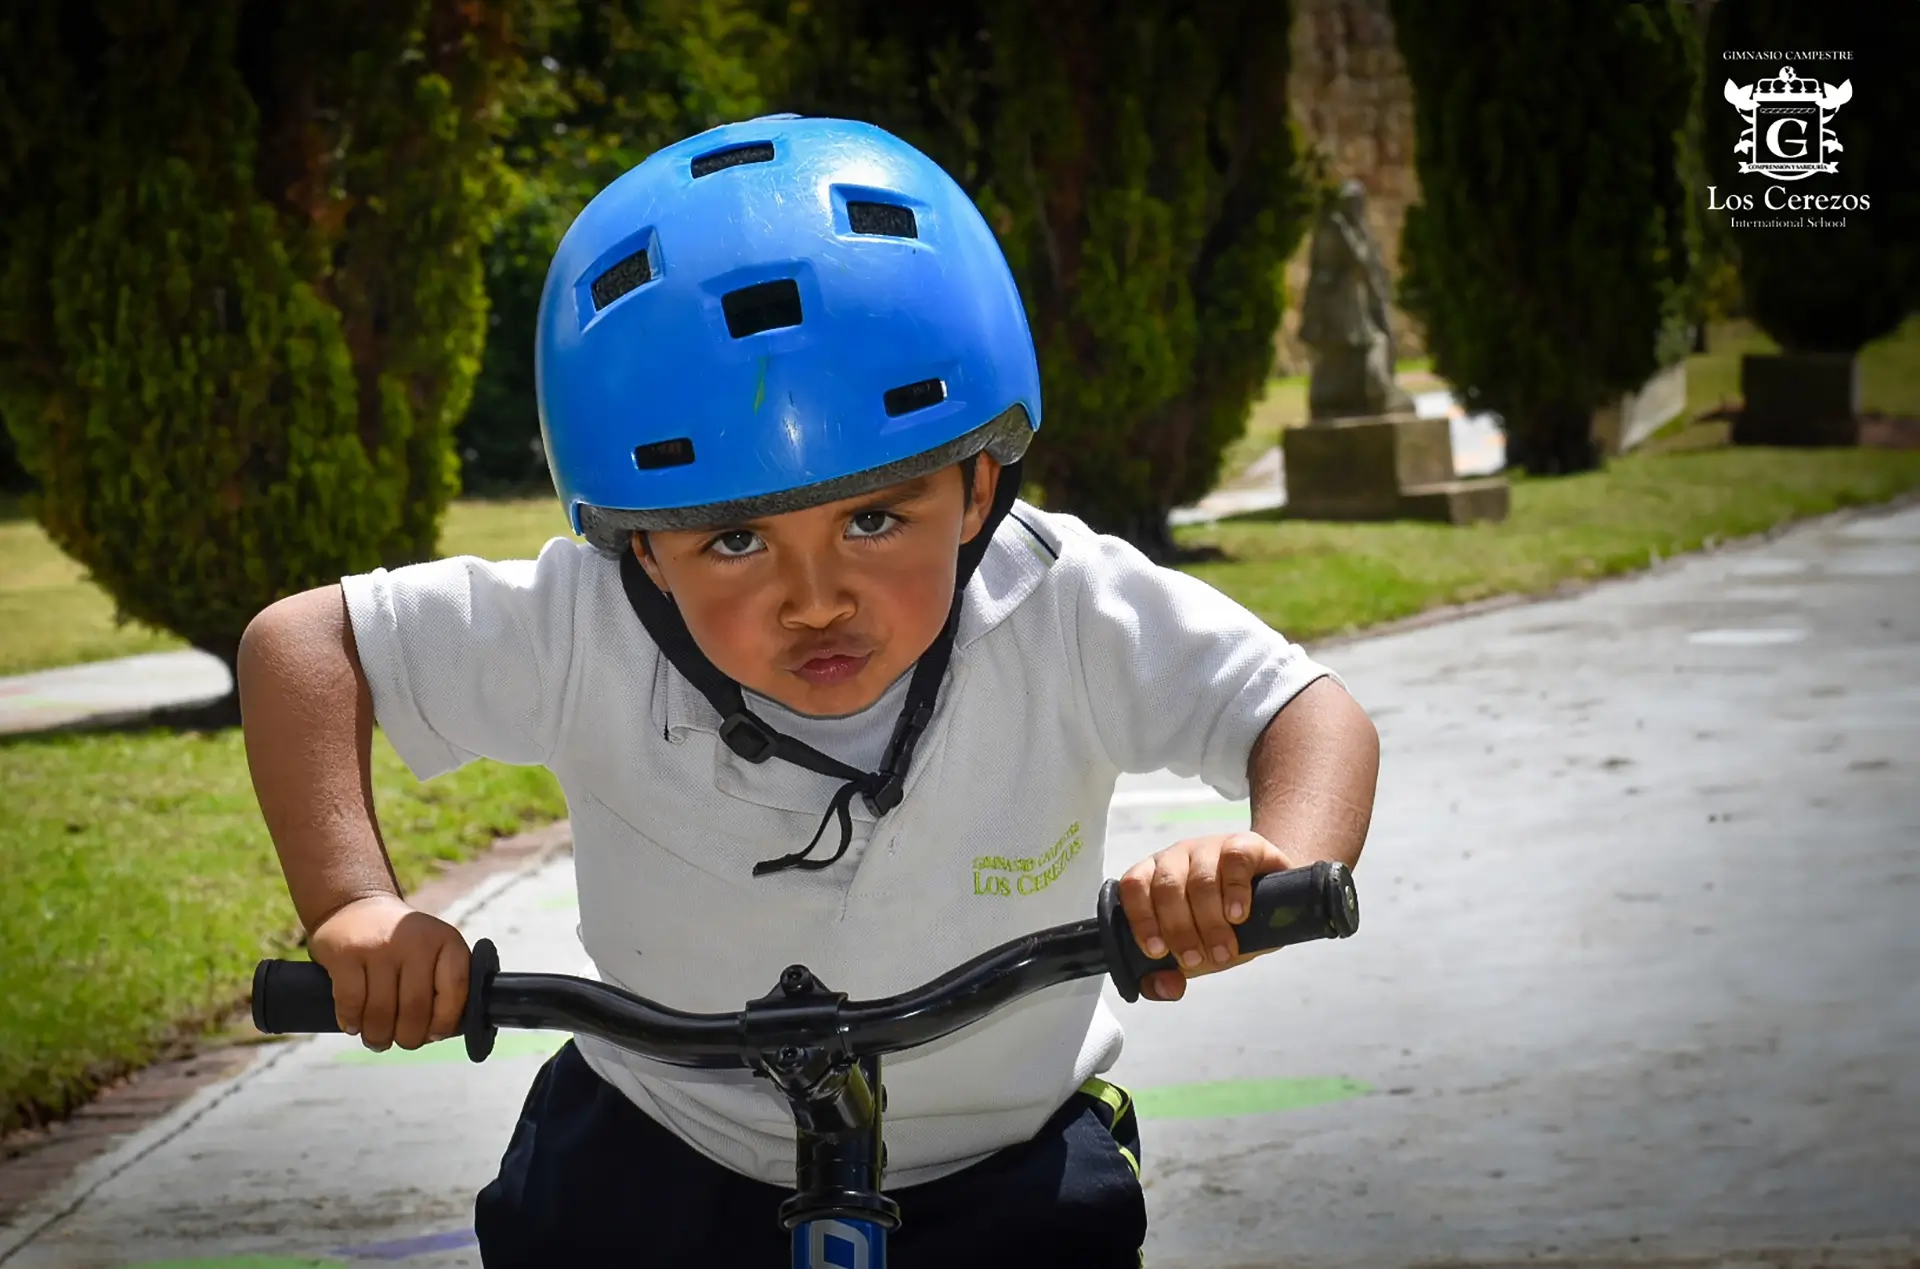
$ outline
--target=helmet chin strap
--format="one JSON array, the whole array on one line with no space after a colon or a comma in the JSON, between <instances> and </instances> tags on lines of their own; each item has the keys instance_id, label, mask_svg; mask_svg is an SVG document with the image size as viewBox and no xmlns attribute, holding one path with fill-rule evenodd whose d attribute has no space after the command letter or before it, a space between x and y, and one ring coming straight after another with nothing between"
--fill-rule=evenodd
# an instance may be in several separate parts
<instances>
[{"instance_id":1,"label":"helmet chin strap","mask_svg":"<svg viewBox=\"0 0 1920 1269\"><path fill-rule=\"evenodd\" d=\"M830 866L844 856L853 836L849 804L857 792L877 818L900 804L915 745L932 718L939 688L949 664L966 586L985 555L995 531L1009 513L1020 489L1022 462L1002 466L991 507L978 533L960 548L954 593L942 631L915 665L906 700L878 772L862 772L774 729L747 707L740 685L716 668L692 638L674 601L651 580L631 548L619 557L623 588L639 620L672 664L705 697L722 719L720 736L736 755L757 765L773 757L845 781L830 802L813 839L801 851L754 865L755 877L792 868L815 870ZM838 818L841 842L830 858L810 858L828 823Z\"/></svg>"}]
</instances>

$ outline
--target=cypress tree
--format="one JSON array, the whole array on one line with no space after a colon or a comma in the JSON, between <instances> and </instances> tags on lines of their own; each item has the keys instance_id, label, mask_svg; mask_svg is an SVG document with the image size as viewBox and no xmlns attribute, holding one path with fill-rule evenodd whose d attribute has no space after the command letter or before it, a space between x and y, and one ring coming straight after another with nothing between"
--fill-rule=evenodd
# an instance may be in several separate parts
<instances>
[{"instance_id":1,"label":"cypress tree","mask_svg":"<svg viewBox=\"0 0 1920 1269\"><path fill-rule=\"evenodd\" d=\"M456 474L448 435L469 394L485 325L479 248L495 216L501 90L517 66L514 22L534 19L532 0L383 0L379 3L242 4L239 0L35 0L13 8L0 35L0 115L9 143L0 154L0 238L9 244L0 281L0 411L38 488L36 512L54 540L89 569L126 615L172 631L231 664L247 620L274 598L354 571L429 557Z\"/></svg>"},{"instance_id":2,"label":"cypress tree","mask_svg":"<svg viewBox=\"0 0 1920 1269\"><path fill-rule=\"evenodd\" d=\"M551 488L539 439L533 360L537 305L549 263L568 224L596 192L659 147L724 122L765 112L763 78L777 75L783 33L744 0L592 0L565 8L549 28L516 110L516 124L506 147L511 189L506 220L484 253L489 322L481 367L470 404L456 431L463 491L481 495Z\"/></svg>"},{"instance_id":3,"label":"cypress tree","mask_svg":"<svg viewBox=\"0 0 1920 1269\"><path fill-rule=\"evenodd\" d=\"M1516 0L1391 0L1397 40L1414 90L1417 168L1423 201L1409 210L1403 233L1404 303L1425 325L1436 369L1474 405L1505 416L1509 462L1537 475L1587 470L1602 460L1590 434L1593 410L1638 386L1660 365L1684 353L1699 210L1684 160L1688 114L1698 73L1699 32L1687 5L1673 0L1642 4L1563 4Z\"/></svg>"}]
</instances>

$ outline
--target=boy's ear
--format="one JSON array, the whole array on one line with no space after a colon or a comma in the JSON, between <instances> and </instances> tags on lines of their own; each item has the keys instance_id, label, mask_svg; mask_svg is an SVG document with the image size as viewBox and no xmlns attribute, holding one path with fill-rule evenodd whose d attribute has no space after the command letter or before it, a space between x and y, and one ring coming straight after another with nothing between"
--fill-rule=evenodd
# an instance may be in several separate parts
<instances>
[{"instance_id":1,"label":"boy's ear","mask_svg":"<svg viewBox=\"0 0 1920 1269\"><path fill-rule=\"evenodd\" d=\"M651 552L645 532L635 531L630 534L630 548L649 577L660 591L670 595L670 589Z\"/></svg>"},{"instance_id":2,"label":"boy's ear","mask_svg":"<svg viewBox=\"0 0 1920 1269\"><path fill-rule=\"evenodd\" d=\"M978 454L971 484L971 495L963 513L962 544L970 542L979 534L993 505L1002 466L989 454L983 451Z\"/></svg>"}]
</instances>

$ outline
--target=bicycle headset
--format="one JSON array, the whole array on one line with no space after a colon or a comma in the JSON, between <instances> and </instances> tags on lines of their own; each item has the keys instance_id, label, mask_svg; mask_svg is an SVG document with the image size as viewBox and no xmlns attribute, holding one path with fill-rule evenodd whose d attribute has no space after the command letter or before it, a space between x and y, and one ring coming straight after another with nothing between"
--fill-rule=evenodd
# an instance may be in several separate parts
<instances>
[{"instance_id":1,"label":"bicycle headset","mask_svg":"<svg viewBox=\"0 0 1920 1269\"><path fill-rule=\"evenodd\" d=\"M601 552L619 555L624 590L638 618L669 660L716 709L728 748L752 764L777 758L844 781L804 850L754 865L754 875L831 866L851 844L850 800L857 792L877 817L899 805L915 744L930 721L953 646L964 589L1019 492L1022 459L1041 418L1038 365L1024 307L1003 251L971 199L943 169L914 147L871 124L782 114L719 127L659 150L597 194L562 237L542 290L536 332L536 392L543 441L556 491L574 530ZM778 731L747 708L740 685L717 669L693 641L672 598L654 585L629 547L632 532L706 529L851 498L935 471L986 451L1004 467L986 523L960 550L954 595L944 627L917 664L879 772L862 772ZM829 822L838 817L841 843L830 858L811 857Z\"/></svg>"}]
</instances>

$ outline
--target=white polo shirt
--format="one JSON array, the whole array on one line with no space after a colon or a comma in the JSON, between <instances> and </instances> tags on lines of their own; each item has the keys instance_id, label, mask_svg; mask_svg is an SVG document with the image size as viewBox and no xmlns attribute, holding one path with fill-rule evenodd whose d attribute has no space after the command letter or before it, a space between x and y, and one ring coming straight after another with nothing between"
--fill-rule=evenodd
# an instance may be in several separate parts
<instances>
[{"instance_id":1,"label":"white polo shirt","mask_svg":"<svg viewBox=\"0 0 1920 1269\"><path fill-rule=\"evenodd\" d=\"M831 988L859 1000L904 992L1014 937L1091 916L1101 880L1107 810L1120 772L1197 774L1229 800L1247 797L1249 750L1272 715L1326 670L1231 598L1070 517L1016 503L969 584L949 671L897 808L877 821L856 797L852 845L831 868L752 876L752 865L804 847L841 782L780 761L750 765L719 740L717 712L667 661L630 608L614 560L567 538L550 541L535 561L488 562L465 556L343 579L343 590L380 725L415 775L425 780L479 757L551 768L565 791L572 822L582 941L604 980L681 1011L733 1011L768 992L784 966L804 962ZM885 1060L890 1186L918 1185L1031 1136L1084 1079L1113 1065L1122 1034L1092 979L1043 990L932 1046ZM590 1066L656 1120L724 1167L784 1187L794 1175L793 1123L783 1098L750 1073L683 1071L584 1037L577 1044ZM904 679L871 709L847 718L803 721L770 708L770 720L833 756L870 770L900 710Z\"/></svg>"}]
</instances>

